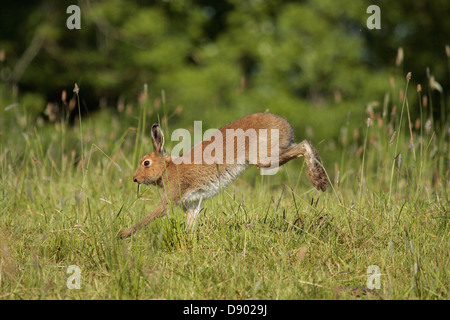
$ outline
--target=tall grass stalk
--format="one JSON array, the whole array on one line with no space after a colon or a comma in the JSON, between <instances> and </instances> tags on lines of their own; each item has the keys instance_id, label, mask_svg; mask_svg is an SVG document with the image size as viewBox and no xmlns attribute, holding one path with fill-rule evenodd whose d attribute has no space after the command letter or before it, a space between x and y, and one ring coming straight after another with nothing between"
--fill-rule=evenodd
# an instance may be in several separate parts
<instances>
[{"instance_id":1,"label":"tall grass stalk","mask_svg":"<svg viewBox=\"0 0 450 320\"><path fill-rule=\"evenodd\" d=\"M367 140L371 123L371 119L367 117L367 125L364 140L363 152L362 159L360 174L360 179L359 198L359 210L361 213L362 201L362 192L364 181L364 175L365 161L367 145Z\"/></svg>"},{"instance_id":2,"label":"tall grass stalk","mask_svg":"<svg viewBox=\"0 0 450 320\"><path fill-rule=\"evenodd\" d=\"M399 124L398 126L395 146L394 153L394 158L392 161L390 180L389 192L388 201L390 204L391 200L392 192L392 188L394 177L395 162L399 160L397 159L400 154L396 153L398 152L398 148L399 142L401 135L401 130L403 119L404 108L406 103L407 97L408 87L411 77L411 73L408 73L406 77L406 82L404 95L402 105Z\"/></svg>"},{"instance_id":3,"label":"tall grass stalk","mask_svg":"<svg viewBox=\"0 0 450 320\"><path fill-rule=\"evenodd\" d=\"M136 135L133 153L133 167L137 166L139 160L143 153L143 146L142 142L145 135L148 104L148 88L147 84L145 84L140 98L138 123L136 131Z\"/></svg>"}]
</instances>

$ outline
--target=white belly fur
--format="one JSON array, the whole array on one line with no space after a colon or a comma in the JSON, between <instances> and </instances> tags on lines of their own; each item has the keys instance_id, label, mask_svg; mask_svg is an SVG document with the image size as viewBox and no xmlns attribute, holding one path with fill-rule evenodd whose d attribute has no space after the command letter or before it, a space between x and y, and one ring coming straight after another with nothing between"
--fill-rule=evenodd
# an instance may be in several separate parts
<instances>
[{"instance_id":1,"label":"white belly fur","mask_svg":"<svg viewBox=\"0 0 450 320\"><path fill-rule=\"evenodd\" d=\"M202 199L206 199L211 197L219 193L221 189L225 188L236 178L243 172L248 168L248 164L236 164L225 170L220 174L220 179L216 181L210 182L193 190L188 191L182 198L183 203L187 204L191 204L196 203Z\"/></svg>"}]
</instances>

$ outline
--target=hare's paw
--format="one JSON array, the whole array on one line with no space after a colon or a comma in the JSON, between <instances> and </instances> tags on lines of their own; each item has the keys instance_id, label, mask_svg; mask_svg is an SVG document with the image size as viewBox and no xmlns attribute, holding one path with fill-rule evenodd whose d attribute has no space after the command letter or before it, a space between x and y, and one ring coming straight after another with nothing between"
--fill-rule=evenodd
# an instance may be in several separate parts
<instances>
[{"instance_id":1,"label":"hare's paw","mask_svg":"<svg viewBox=\"0 0 450 320\"><path fill-rule=\"evenodd\" d=\"M118 236L119 239L124 239L130 237L134 232L135 231L131 228L129 229L128 229L124 231L119 232L117 236Z\"/></svg>"},{"instance_id":2,"label":"hare's paw","mask_svg":"<svg viewBox=\"0 0 450 320\"><path fill-rule=\"evenodd\" d=\"M327 191L326 190L328 184L328 180L325 172L322 166L318 164L313 168L314 169L309 170L309 175L312 182L316 189L323 191Z\"/></svg>"},{"instance_id":3,"label":"hare's paw","mask_svg":"<svg viewBox=\"0 0 450 320\"><path fill-rule=\"evenodd\" d=\"M325 171L323 167L322 162L315 148L314 148L310 145L311 150L310 159L311 164L309 167L309 171L308 169L309 176L313 184L318 190L325 191L327 187L328 183L328 179Z\"/></svg>"}]
</instances>

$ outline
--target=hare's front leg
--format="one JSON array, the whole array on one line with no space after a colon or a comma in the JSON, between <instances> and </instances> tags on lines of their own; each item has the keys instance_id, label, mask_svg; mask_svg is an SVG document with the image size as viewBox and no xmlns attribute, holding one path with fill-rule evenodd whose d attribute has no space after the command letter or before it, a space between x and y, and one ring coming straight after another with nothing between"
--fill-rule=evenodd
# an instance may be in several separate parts
<instances>
[{"instance_id":1,"label":"hare's front leg","mask_svg":"<svg viewBox=\"0 0 450 320\"><path fill-rule=\"evenodd\" d=\"M187 204L184 204L185 211L186 213L186 232L191 231L193 231L194 228L199 215L200 215L202 198L196 202L191 202Z\"/></svg>"},{"instance_id":2,"label":"hare's front leg","mask_svg":"<svg viewBox=\"0 0 450 320\"><path fill-rule=\"evenodd\" d=\"M165 215L166 211L167 204L161 202L155 210L150 214L145 217L138 223L132 227L118 234L121 239L129 237L140 229L148 224L156 218L161 217Z\"/></svg>"}]
</instances>

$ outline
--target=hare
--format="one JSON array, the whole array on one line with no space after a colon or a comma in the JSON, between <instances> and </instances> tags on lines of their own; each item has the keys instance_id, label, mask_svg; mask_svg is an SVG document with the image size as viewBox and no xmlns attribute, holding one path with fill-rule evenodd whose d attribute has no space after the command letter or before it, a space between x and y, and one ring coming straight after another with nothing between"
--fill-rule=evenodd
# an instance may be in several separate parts
<instances>
[{"instance_id":1,"label":"hare","mask_svg":"<svg viewBox=\"0 0 450 320\"><path fill-rule=\"evenodd\" d=\"M202 141L180 157L173 158L164 151L164 136L159 124L152 125L151 136L154 150L141 158L139 165L133 177L133 181L139 184L156 185L163 189L161 200L156 209L135 225L119 234L120 238L127 238L149 223L155 218L164 216L168 207L169 203L182 205L187 215L186 230L192 230L200 213L202 200L209 198L217 194L229 184L251 164L261 168L274 167L273 163L268 163L268 159L274 160L276 168L293 159L304 155L310 179L315 187L319 190L325 191L328 183L327 177L317 152L310 142L305 140L298 144L294 143L294 136L292 127L287 120L280 116L269 113L255 113L234 121L217 130L211 137ZM254 148L256 143L269 145L266 150ZM197 154L203 155L202 159L196 159ZM270 137L266 134L268 130L272 131ZM228 137L225 141L222 136Z\"/></svg>"}]
</instances>

